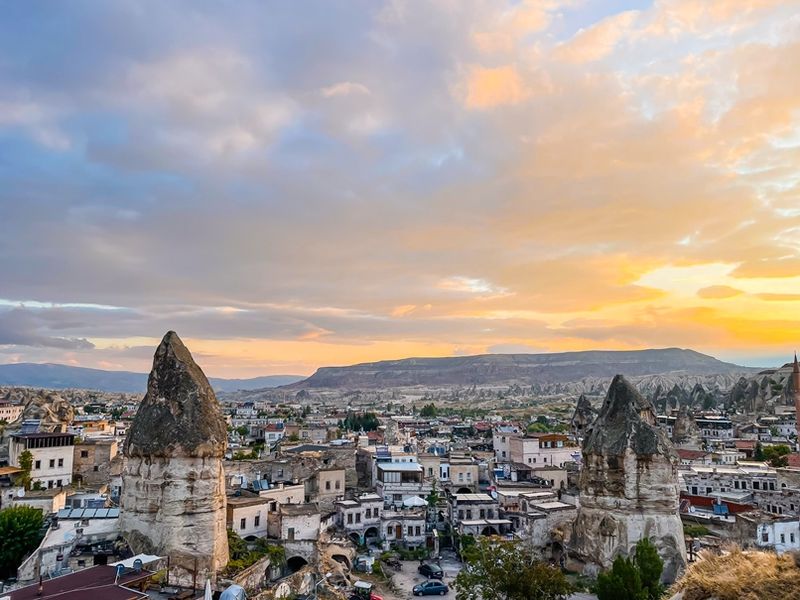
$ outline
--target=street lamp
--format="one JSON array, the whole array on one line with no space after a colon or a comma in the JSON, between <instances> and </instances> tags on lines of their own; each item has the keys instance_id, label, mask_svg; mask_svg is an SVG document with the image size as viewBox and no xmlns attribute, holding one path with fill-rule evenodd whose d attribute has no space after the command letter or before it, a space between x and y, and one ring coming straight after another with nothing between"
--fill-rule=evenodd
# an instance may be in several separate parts
<instances>
[{"instance_id":1,"label":"street lamp","mask_svg":"<svg viewBox=\"0 0 800 600\"><path fill-rule=\"evenodd\" d=\"M324 578L321 579L315 584L314 589L314 599L317 600L318 598L317 587L318 589L319 585L323 583L332 576L332 572L329 572L325 574Z\"/></svg>"}]
</instances>

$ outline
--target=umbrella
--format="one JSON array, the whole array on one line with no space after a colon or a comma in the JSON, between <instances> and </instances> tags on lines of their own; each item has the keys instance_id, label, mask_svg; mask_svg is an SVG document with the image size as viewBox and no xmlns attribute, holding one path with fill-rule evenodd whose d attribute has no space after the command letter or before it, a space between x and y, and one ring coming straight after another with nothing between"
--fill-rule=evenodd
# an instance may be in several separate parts
<instances>
[{"instance_id":1,"label":"umbrella","mask_svg":"<svg viewBox=\"0 0 800 600\"><path fill-rule=\"evenodd\" d=\"M418 496L411 496L403 501L403 506L408 507L416 507L427 506L427 501L423 499Z\"/></svg>"},{"instance_id":2,"label":"umbrella","mask_svg":"<svg viewBox=\"0 0 800 600\"><path fill-rule=\"evenodd\" d=\"M213 600L213 596L211 586L210 579L207 578L203 600Z\"/></svg>"}]
</instances>

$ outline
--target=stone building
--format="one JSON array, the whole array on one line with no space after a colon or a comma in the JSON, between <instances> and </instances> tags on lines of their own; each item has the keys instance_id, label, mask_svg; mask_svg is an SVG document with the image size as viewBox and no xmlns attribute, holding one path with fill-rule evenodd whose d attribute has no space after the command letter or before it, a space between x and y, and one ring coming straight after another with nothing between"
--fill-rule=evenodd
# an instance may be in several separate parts
<instances>
[{"instance_id":1,"label":"stone building","mask_svg":"<svg viewBox=\"0 0 800 600\"><path fill-rule=\"evenodd\" d=\"M73 468L75 482L83 485L94 486L101 486L111 483L113 459L119 454L118 442L113 438L87 438L75 444L74 449L74 463Z\"/></svg>"},{"instance_id":2,"label":"stone building","mask_svg":"<svg viewBox=\"0 0 800 600\"><path fill-rule=\"evenodd\" d=\"M571 554L581 560L588 572L609 568L617 555L628 555L642 538L650 538L664 561L663 581L672 582L686 565L685 544L682 525L679 514L678 456L664 430L658 426L654 406L621 376L617 375L612 382L596 420L583 442L583 468L580 475L580 501L570 546Z\"/></svg>"},{"instance_id":3,"label":"stone building","mask_svg":"<svg viewBox=\"0 0 800 600\"><path fill-rule=\"evenodd\" d=\"M9 463L13 466L19 467L20 456L26 451L30 452L33 460L31 472L31 483L38 483L47 488L56 488L70 485L72 481L74 453L74 435L70 433L46 432L36 432L32 433L15 433L10 436L9 451Z\"/></svg>"},{"instance_id":4,"label":"stone building","mask_svg":"<svg viewBox=\"0 0 800 600\"><path fill-rule=\"evenodd\" d=\"M168 332L156 351L146 393L129 430L125 445L126 464L122 476L121 511L120 524L123 535L134 551L169 556L171 569L170 580L187 583L206 574L213 579L229 559L226 528L226 501L223 462L227 441L227 428L215 395L205 376L175 332Z\"/></svg>"}]
</instances>

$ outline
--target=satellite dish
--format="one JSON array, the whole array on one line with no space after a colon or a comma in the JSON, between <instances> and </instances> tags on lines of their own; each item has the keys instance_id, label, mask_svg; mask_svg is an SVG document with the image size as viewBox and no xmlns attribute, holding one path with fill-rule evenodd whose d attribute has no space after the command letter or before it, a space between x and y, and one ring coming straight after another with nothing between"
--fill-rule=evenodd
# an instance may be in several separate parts
<instances>
[{"instance_id":1,"label":"satellite dish","mask_svg":"<svg viewBox=\"0 0 800 600\"><path fill-rule=\"evenodd\" d=\"M17 492L17 497L21 498L25 497L25 490L24 488L20 488Z\"/></svg>"}]
</instances>

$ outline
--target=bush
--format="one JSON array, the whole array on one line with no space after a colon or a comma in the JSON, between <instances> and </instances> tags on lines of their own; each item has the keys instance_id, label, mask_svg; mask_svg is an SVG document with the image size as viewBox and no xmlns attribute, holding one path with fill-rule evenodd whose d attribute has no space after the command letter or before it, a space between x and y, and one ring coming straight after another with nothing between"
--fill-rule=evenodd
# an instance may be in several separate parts
<instances>
[{"instance_id":1,"label":"bush","mask_svg":"<svg viewBox=\"0 0 800 600\"><path fill-rule=\"evenodd\" d=\"M14 575L17 569L26 556L38 547L42 537L42 531L43 518L41 509L37 509L27 506L17 506L4 509L0 513L0 579L4 579Z\"/></svg>"}]
</instances>

